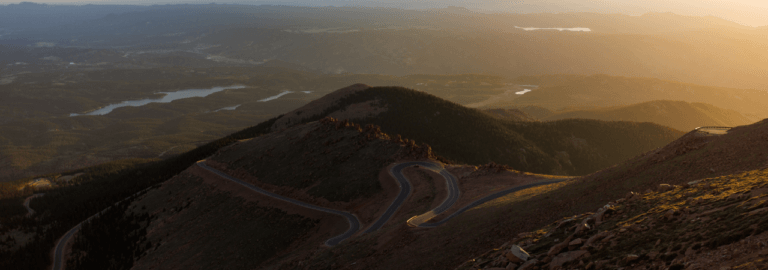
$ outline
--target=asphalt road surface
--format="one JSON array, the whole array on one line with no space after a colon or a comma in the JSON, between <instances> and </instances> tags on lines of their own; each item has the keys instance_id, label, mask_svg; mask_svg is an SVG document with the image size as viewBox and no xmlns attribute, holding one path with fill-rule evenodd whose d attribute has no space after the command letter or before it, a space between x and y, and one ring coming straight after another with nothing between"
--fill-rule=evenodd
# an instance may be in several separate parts
<instances>
[{"instance_id":1,"label":"asphalt road surface","mask_svg":"<svg viewBox=\"0 0 768 270\"><path fill-rule=\"evenodd\" d=\"M62 270L63 262L63 254L66 244L71 237L82 227L83 221L71 229L60 239L55 248L54 255L54 259L53 270Z\"/></svg>"},{"instance_id":2,"label":"asphalt road surface","mask_svg":"<svg viewBox=\"0 0 768 270\"><path fill-rule=\"evenodd\" d=\"M438 222L432 223L422 223L418 225L418 227L427 228L431 228L436 227L445 223L451 219L468 210L483 204L484 203L501 197L511 193L533 187L552 184L562 182L570 179L564 179L549 181L541 182L525 185L515 187L495 193L488 195L465 206L455 212L442 220Z\"/></svg>"},{"instance_id":3,"label":"asphalt road surface","mask_svg":"<svg viewBox=\"0 0 768 270\"><path fill-rule=\"evenodd\" d=\"M326 208L314 205L279 195L260 188L236 178L230 176L224 173L210 167L205 164L205 160L197 161L197 165L226 179L237 183L254 191L270 197L284 201L314 210L325 212L342 216L346 218L349 224L349 229L342 234L334 237L324 242L328 246L334 246L345 240L355 234L360 228L360 223L357 217L350 213Z\"/></svg>"},{"instance_id":4,"label":"asphalt road surface","mask_svg":"<svg viewBox=\"0 0 768 270\"><path fill-rule=\"evenodd\" d=\"M441 213L449 208L458 200L460 193L456 178L437 163L417 161L415 162L407 162L397 164L391 168L389 172L396 180L400 188L400 192L383 215L363 233L367 233L375 231L381 228L385 223L389 221L396 211L399 209L410 194L412 189L411 185L407 178L402 174L402 170L408 167L419 166L439 173L446 179L448 195L444 201L436 208L430 211L430 213L437 211Z\"/></svg>"},{"instance_id":5,"label":"asphalt road surface","mask_svg":"<svg viewBox=\"0 0 768 270\"><path fill-rule=\"evenodd\" d=\"M419 227L423 223L442 213L452 207L459 198L460 196L460 190L458 186L457 178L438 164L429 162L409 162L398 165L406 165L411 166L418 165L424 168L437 172L445 178L447 195L443 202L435 208L421 215L410 218L407 222L409 226ZM406 167L401 167L395 166L392 171L392 174L399 178L408 179L402 174L402 170ZM396 168L399 170L394 170Z\"/></svg>"}]
</instances>

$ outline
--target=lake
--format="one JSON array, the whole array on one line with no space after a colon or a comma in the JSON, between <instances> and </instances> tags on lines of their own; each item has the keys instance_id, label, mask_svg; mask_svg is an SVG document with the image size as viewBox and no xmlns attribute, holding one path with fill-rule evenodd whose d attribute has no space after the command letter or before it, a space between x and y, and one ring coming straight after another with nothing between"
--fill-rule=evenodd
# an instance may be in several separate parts
<instances>
[{"instance_id":1,"label":"lake","mask_svg":"<svg viewBox=\"0 0 768 270\"><path fill-rule=\"evenodd\" d=\"M522 29L525 31L547 30L549 30L568 31L575 32L591 32L591 28L576 27L578 28L547 28L527 27L521 27L515 26L516 29Z\"/></svg>"},{"instance_id":2,"label":"lake","mask_svg":"<svg viewBox=\"0 0 768 270\"><path fill-rule=\"evenodd\" d=\"M112 104L107 106L84 114L73 113L69 116L92 115L105 115L120 107L129 107L127 106L135 107L142 106L151 103L169 103L175 100L196 97L205 97L211 94L228 89L239 89L247 87L245 86L230 86L226 87L215 87L207 89L190 89L171 92L158 92L166 95L161 98L125 101L120 103Z\"/></svg>"}]
</instances>

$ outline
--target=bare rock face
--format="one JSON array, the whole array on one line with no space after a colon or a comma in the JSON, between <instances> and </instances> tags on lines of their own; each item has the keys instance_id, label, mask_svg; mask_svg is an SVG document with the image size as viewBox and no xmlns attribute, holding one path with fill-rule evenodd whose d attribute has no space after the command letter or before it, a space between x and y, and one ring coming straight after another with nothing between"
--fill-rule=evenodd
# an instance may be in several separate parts
<instances>
[{"instance_id":1,"label":"bare rock face","mask_svg":"<svg viewBox=\"0 0 768 270\"><path fill-rule=\"evenodd\" d=\"M554 257L550 263L550 269L556 269L566 263L590 256L589 252L585 250L576 250L574 251L566 252L558 255Z\"/></svg>"},{"instance_id":2,"label":"bare rock face","mask_svg":"<svg viewBox=\"0 0 768 270\"><path fill-rule=\"evenodd\" d=\"M531 257L530 256L527 252L517 245L513 245L510 249L505 255L509 262L514 263L522 263L527 261Z\"/></svg>"}]
</instances>

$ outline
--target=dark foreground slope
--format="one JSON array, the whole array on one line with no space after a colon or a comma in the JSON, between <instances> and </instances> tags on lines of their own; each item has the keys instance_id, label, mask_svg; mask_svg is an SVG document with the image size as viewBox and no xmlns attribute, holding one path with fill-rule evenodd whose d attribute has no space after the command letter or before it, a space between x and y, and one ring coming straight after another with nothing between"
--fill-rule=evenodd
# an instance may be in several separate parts
<instances>
[{"instance_id":1,"label":"dark foreground slope","mask_svg":"<svg viewBox=\"0 0 768 270\"><path fill-rule=\"evenodd\" d=\"M764 244L768 239L768 219L765 215L768 173L768 121L764 120L753 125L738 127L721 136L714 136L693 132L667 146L607 170L585 177L580 181L551 192L549 196L558 196L561 200L551 205L560 212L552 212L563 218L549 225L529 228L528 233L512 234L498 241L500 246L460 265L458 269L483 269L509 266L505 254L511 245L519 245L533 256L530 265L545 269L659 269L766 269L767 265L764 259L768 252ZM638 192L619 196L631 190Z\"/></svg>"},{"instance_id":2,"label":"dark foreground slope","mask_svg":"<svg viewBox=\"0 0 768 270\"><path fill-rule=\"evenodd\" d=\"M587 174L628 159L642 153L662 146L681 136L682 132L650 123L610 122L591 120L565 120L548 123L532 122L523 123L495 118L482 111L465 107L422 92L400 87L370 87L363 85L356 85L335 92L277 119L272 129L280 128L328 116L353 120L358 123L379 125L384 133L395 134L429 144L437 154L459 163L479 165L491 162L508 165L518 170L539 173L580 175Z\"/></svg>"},{"instance_id":3,"label":"dark foreground slope","mask_svg":"<svg viewBox=\"0 0 768 270\"><path fill-rule=\"evenodd\" d=\"M750 119L735 111L730 109L725 109L711 105L702 103L690 103L683 101L658 100L629 105L595 109L559 112L539 120L549 121L573 118L590 119L594 119L606 121L619 121L650 122L680 130L688 131L701 126L736 126L745 125L753 123Z\"/></svg>"}]
</instances>

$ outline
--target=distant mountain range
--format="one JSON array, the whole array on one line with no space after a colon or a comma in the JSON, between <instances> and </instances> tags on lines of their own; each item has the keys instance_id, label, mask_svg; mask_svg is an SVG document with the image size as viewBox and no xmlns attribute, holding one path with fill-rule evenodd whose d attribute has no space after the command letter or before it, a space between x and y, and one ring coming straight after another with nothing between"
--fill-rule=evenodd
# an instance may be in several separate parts
<instances>
[{"instance_id":1,"label":"distant mountain range","mask_svg":"<svg viewBox=\"0 0 768 270\"><path fill-rule=\"evenodd\" d=\"M646 119L641 110L648 110L655 105L664 108L673 109L678 106L681 111L683 106L693 106L687 109L691 114L685 117L695 117L705 111L710 112L709 117L714 117L713 121L723 121L730 118L735 123L743 123L733 112L738 112L751 122L755 122L768 117L768 112L765 108L764 104L768 103L768 93L761 90L737 89L696 85L648 78L631 78L602 75L584 76L556 76L522 77L517 79L520 83L533 84L543 84L537 89L511 100L503 100L488 107L509 107L524 108L529 106L540 107L553 111L568 110L578 110L603 108L597 111L617 110L619 106L625 106L642 103L633 107L628 107L624 110L635 111L641 114L635 117ZM664 102L663 107L661 103L645 103L659 100L672 100L683 101L696 104L686 105L681 103ZM537 117L548 117L545 112L539 113L528 112ZM626 114L620 114L624 117L631 117ZM652 111L645 111L646 115ZM609 109L605 107L617 107ZM690 118L694 120L699 118Z\"/></svg>"},{"instance_id":2,"label":"distant mountain range","mask_svg":"<svg viewBox=\"0 0 768 270\"><path fill-rule=\"evenodd\" d=\"M746 117L737 111L726 109L703 103L690 103L683 101L652 101L629 105L592 109L552 112L547 115L540 115L539 120L548 121L576 118L583 119L594 119L606 121L619 121L650 122L684 131L688 131L700 126L726 126L730 127L750 124L756 122L756 119ZM533 110L533 108L527 108L526 110Z\"/></svg>"},{"instance_id":3,"label":"distant mountain range","mask_svg":"<svg viewBox=\"0 0 768 270\"><path fill-rule=\"evenodd\" d=\"M142 6L121 10L108 6L54 6L25 4L0 6L0 25L8 25L0 30L0 44L117 49L124 53L151 51L155 53L182 51L259 63L269 60L278 60L305 68L330 73L365 73L399 75L448 73L453 74L477 73L507 76L554 74L606 74L620 76L649 77L707 85L744 88L764 88L768 85L765 74L767 57L763 49L766 45L763 28L748 27L714 17L683 16L667 13L651 13L640 16L586 13L530 14L486 14L454 8L419 10L407 10L392 8L260 6L242 5L170 5ZM527 31L515 27L553 28L588 27L591 32L547 31ZM56 9L62 9L62 17L48 16ZM20 22L35 21L30 29Z\"/></svg>"}]
</instances>

